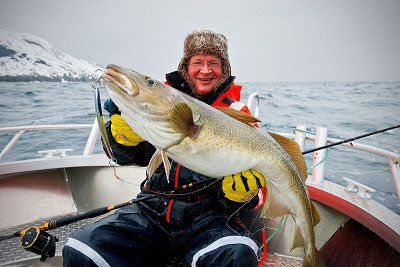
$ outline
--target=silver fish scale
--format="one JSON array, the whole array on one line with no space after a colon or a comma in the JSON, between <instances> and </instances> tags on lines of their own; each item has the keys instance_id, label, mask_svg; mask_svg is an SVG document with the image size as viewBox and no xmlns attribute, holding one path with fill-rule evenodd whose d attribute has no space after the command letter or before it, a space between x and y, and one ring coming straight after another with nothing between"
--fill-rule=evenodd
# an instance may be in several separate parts
<instances>
[{"instance_id":1,"label":"silver fish scale","mask_svg":"<svg viewBox=\"0 0 400 267\"><path fill-rule=\"evenodd\" d=\"M40 256L28 251L27 251L20 246L20 238L15 237L11 239L0 241L0 265L10 264L36 258ZM60 256L62 252L62 249L69 236L71 236L77 229L94 222L100 219L102 217L97 217L77 222L63 227L48 231L50 233L55 236L60 240L56 244L56 256ZM0 236L6 235L31 226L36 226L42 223L47 220L42 220L10 228L5 228L0 230ZM66 216L55 217L60 218Z\"/></svg>"}]
</instances>

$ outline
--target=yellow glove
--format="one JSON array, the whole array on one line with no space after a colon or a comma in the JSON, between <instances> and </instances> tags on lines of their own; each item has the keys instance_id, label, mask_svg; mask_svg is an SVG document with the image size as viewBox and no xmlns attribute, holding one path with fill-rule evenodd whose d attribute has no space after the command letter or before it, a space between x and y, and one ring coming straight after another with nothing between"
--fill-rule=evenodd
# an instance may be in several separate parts
<instances>
[{"instance_id":1,"label":"yellow glove","mask_svg":"<svg viewBox=\"0 0 400 267\"><path fill-rule=\"evenodd\" d=\"M135 133L132 129L119 114L115 114L110 117L111 123L111 131L112 135L116 141L120 144L127 146L135 146L139 143L143 141L144 141L139 135Z\"/></svg>"},{"instance_id":2,"label":"yellow glove","mask_svg":"<svg viewBox=\"0 0 400 267\"><path fill-rule=\"evenodd\" d=\"M258 192L260 188L265 186L265 180L262 174L255 170L251 169L245 171L237 173L233 175L229 175L224 177L222 183L222 189L226 198L232 201L237 202L246 202L253 198Z\"/></svg>"}]
</instances>

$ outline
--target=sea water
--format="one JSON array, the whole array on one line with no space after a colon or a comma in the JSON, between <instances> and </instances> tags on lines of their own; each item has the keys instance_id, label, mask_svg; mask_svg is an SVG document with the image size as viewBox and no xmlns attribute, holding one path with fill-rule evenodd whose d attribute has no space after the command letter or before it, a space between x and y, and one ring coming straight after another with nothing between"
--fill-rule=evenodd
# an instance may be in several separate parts
<instances>
[{"instance_id":1,"label":"sea water","mask_svg":"<svg viewBox=\"0 0 400 267\"><path fill-rule=\"evenodd\" d=\"M296 125L306 125L308 132L315 132L315 127L328 127L328 137L345 139L400 124L400 82L325 82L275 83L243 82L242 102L246 103L248 96L254 92L259 92L260 100L260 126L263 130L294 133ZM94 92L90 83L8 83L2 82L0 86L0 127L29 125L68 124L92 124L95 118L94 103ZM397 200L392 177L388 169L390 165L386 158L349 148L336 146L330 149L325 167L325 178L346 186L343 176L370 186L378 191L372 195L376 200L400 214L400 207ZM50 149L73 148L71 155L82 154L90 131L89 129L33 131L27 131L12 149L0 162L4 162L44 157L36 151ZM400 128L389 131L358 140L356 142L379 147L400 154ZM0 149L4 148L17 132L0 132ZM94 153L102 153L101 145L98 138ZM312 154L307 154L306 158L309 166L312 165ZM102 100L107 99L107 93L102 89ZM307 143L306 149L311 149L313 144Z\"/></svg>"}]
</instances>

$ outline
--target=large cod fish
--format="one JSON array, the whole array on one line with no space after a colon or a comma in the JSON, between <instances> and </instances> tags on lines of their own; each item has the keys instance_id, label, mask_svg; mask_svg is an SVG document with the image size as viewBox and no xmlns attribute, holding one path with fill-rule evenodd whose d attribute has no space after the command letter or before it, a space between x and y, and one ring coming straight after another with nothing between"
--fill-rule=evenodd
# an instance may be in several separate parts
<instances>
[{"instance_id":1,"label":"large cod fish","mask_svg":"<svg viewBox=\"0 0 400 267\"><path fill-rule=\"evenodd\" d=\"M315 247L315 238L314 227L319 220L319 215L309 199L305 184L306 175L306 164L300 150L295 142L279 135L262 131L249 124L258 120L241 112L222 108L216 109L175 89L146 76L125 68L113 65L108 65L102 77L111 98L119 108L122 116L134 131L161 151L180 164L201 174L211 177L218 178L249 169L254 169L258 171L265 177L268 190L266 202L261 213L261 217L270 218L291 214L295 222L295 233L292 249L303 246L305 254L302 266L319 266L324 265Z\"/></svg>"}]
</instances>

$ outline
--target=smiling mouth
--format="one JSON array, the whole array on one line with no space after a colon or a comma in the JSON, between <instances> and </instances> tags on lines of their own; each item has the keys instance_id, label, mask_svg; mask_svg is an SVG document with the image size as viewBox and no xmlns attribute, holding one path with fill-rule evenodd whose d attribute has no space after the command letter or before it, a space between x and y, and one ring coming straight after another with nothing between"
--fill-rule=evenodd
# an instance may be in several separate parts
<instances>
[{"instance_id":1,"label":"smiling mouth","mask_svg":"<svg viewBox=\"0 0 400 267\"><path fill-rule=\"evenodd\" d=\"M214 80L214 78L198 78L198 80L200 80L202 82L210 82Z\"/></svg>"},{"instance_id":2,"label":"smiling mouth","mask_svg":"<svg viewBox=\"0 0 400 267\"><path fill-rule=\"evenodd\" d=\"M139 90L138 87L134 81L127 75L122 72L124 71L120 69L116 66L112 65L108 65L104 72L102 76L105 82L111 85L118 90L131 96L135 96L139 94Z\"/></svg>"}]
</instances>

